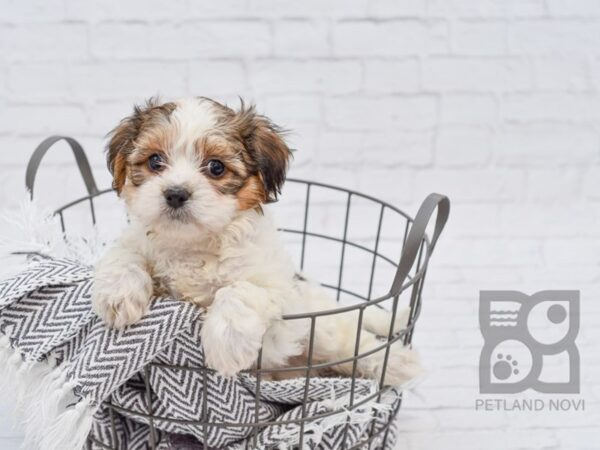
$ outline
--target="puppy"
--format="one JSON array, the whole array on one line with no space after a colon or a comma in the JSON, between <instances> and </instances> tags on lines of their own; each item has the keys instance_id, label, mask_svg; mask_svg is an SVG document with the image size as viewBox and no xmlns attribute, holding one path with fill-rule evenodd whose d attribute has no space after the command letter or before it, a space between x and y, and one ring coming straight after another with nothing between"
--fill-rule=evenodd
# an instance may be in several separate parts
<instances>
[{"instance_id":1,"label":"puppy","mask_svg":"<svg viewBox=\"0 0 600 450\"><path fill-rule=\"evenodd\" d=\"M277 229L262 206L275 200L285 179L290 153L278 127L243 103L238 111L206 98L190 98L162 104L152 99L121 121L111 134L107 149L108 166L113 176L113 186L126 204L130 220L129 228L96 266L93 299L94 310L108 326L119 328L135 323L143 316L153 295L170 295L206 308L201 338L207 365L226 377L254 366L262 347L262 369L307 364L310 319L282 320L282 315L334 309L338 305L322 288L299 277L278 236ZM315 323L312 364L346 361L315 373L351 374L357 329L357 316L355 312L322 316ZM395 385L403 383L419 373L419 364L413 352L399 343L391 346L385 383ZM369 306L365 311L358 353L368 352L381 344L376 335L388 335L391 317L379 309ZM381 376L385 351L381 350L357 360L357 375L377 379ZM406 315L400 315L393 329L397 331L406 325Z\"/></svg>"}]
</instances>

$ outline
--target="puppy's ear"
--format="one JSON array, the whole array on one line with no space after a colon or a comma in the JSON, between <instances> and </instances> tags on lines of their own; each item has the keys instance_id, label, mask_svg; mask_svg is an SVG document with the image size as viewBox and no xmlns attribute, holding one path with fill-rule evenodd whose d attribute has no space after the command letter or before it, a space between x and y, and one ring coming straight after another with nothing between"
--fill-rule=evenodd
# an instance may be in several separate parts
<instances>
[{"instance_id":1,"label":"puppy's ear","mask_svg":"<svg viewBox=\"0 0 600 450\"><path fill-rule=\"evenodd\" d=\"M107 165L113 177L112 187L120 194L126 179L127 158L133 147L134 142L139 133L139 121L140 112L138 107L136 106L132 115L121 120L119 124L109 133L110 139L107 148Z\"/></svg>"},{"instance_id":2,"label":"puppy's ear","mask_svg":"<svg viewBox=\"0 0 600 450\"><path fill-rule=\"evenodd\" d=\"M107 164L110 171L113 176L113 187L120 194L127 177L127 159L133 150L135 142L142 128L148 124L154 118L161 115L168 115L174 109L174 105L170 103L161 104L157 98L151 98L146 101L144 105L138 105L134 106L133 114L123 119L109 134L110 139L107 146Z\"/></svg>"},{"instance_id":3,"label":"puppy's ear","mask_svg":"<svg viewBox=\"0 0 600 450\"><path fill-rule=\"evenodd\" d=\"M242 101L240 110L237 114L237 119L242 126L242 133L246 148L254 161L264 188L264 201L267 203L276 201L286 176L289 161L292 154L285 142L283 136L285 131L273 123L264 116L257 114L253 105L246 107Z\"/></svg>"}]
</instances>

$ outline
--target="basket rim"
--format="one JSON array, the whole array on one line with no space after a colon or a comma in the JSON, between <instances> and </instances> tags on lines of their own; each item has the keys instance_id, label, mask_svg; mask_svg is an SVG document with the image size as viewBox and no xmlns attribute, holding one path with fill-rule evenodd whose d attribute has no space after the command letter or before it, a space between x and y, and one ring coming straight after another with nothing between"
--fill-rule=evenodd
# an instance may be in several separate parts
<instances>
[{"instance_id":1,"label":"basket rim","mask_svg":"<svg viewBox=\"0 0 600 450\"><path fill-rule=\"evenodd\" d=\"M424 244L425 251L422 256L423 260L418 271L413 275L408 275L407 280L400 288L397 294L392 293L391 285L387 293L376 298L349 305L312 312L282 315L282 320L289 320L312 319L318 317L339 314L366 308L373 305L380 308L380 303L400 296L400 294L422 278L426 272L431 254L431 243L428 234L424 233L422 240ZM333 185L326 183L296 178L287 178L286 183L304 184L309 188L313 186L329 189L348 194L350 197L355 196L371 201L380 205L383 209L387 208L405 218L407 222L407 226L415 221L414 219L406 213L390 203L373 196L339 186ZM111 188L102 189L71 201L54 210L53 215L60 215L62 222L62 212L71 207L88 200L91 202L93 198L109 193L117 189ZM306 233L306 231L290 229L281 229L279 231L297 233ZM345 244L352 245L352 243L343 239L335 239ZM384 257L397 268L398 263L391 261ZM327 236L317 236L332 240L332 238ZM369 248L368 252L373 252Z\"/></svg>"},{"instance_id":2,"label":"basket rim","mask_svg":"<svg viewBox=\"0 0 600 450\"><path fill-rule=\"evenodd\" d=\"M300 446L304 435L304 425L322 417L318 415L306 414L309 380L314 377L311 371L336 365L352 363L352 382L348 406L341 407L327 412L326 416L339 414L359 406L360 402L354 402L354 385L358 375L356 369L358 360L383 351L384 357L381 377L372 379L378 388L369 395L378 401L393 388L385 383L389 352L392 345L397 342L407 345L411 343L414 328L421 311L421 297L429 260L449 215L449 201L446 196L432 193L422 203L414 218L389 202L358 191L327 183L290 177L286 182L306 186L304 205L304 225L291 229L279 228L283 232L303 234L302 251L299 272L303 267L306 236L335 240L342 244L341 261L337 286L320 283L339 292L350 293L361 300L349 305L345 304L330 309L297 314L282 315L281 320L310 319L310 339L307 365L282 368L262 368L262 349L259 353L256 368L242 371L256 379L256 395L260 395L260 386L263 374L304 370L305 385L301 419L292 421L300 424ZM324 363L313 363L312 354L315 324L318 317L345 313L358 310L360 328L364 311L368 307L384 308L382 302L392 299L390 324L394 323L400 295L411 286L410 293L410 316L406 326L395 333L392 326L380 338L380 344L365 351L359 351L357 342L352 357ZM347 245L356 247L372 255L371 284L376 261L381 258L395 268L395 276L386 294L372 298L371 285L367 294L342 290L342 273L344 265L344 254ZM88 201L92 220L95 226L94 198L116 190L112 188L100 190L96 186L90 165L80 144L72 138L61 136L52 136L41 143L34 152L27 167L26 184L32 199L35 176L41 160L49 148L58 140L66 140L73 152L88 194L74 199L54 210L53 215L59 215L63 235L67 233L63 213L70 207ZM310 193L313 186L345 194L347 203L343 238L331 235L308 232L307 226L311 201ZM379 223L374 245L365 242L362 235L359 239L349 238L347 232L352 198L366 199L379 207ZM205 392L207 388L206 375L213 370L207 367L176 366L153 362L145 367L145 376L148 412L122 410L127 413L146 417L149 423L152 448L156 447L154 421L166 420L171 422L174 418L155 416L151 404L148 372L150 366L165 367L175 370L197 371L203 374ZM380 243L382 224L386 210L405 219L393 228L399 230L402 249L398 258L381 253ZM385 440L402 401L402 393L399 392L400 401L382 428L376 432L372 421L366 440L362 439L354 448L360 448L382 434ZM192 425L203 426L203 440L207 435L207 427L227 426L225 423L210 423L206 410L206 396L202 406L202 421L192 421ZM281 421L259 422L255 415L254 423L229 424L235 426L254 427L253 429ZM426 231L436 208L438 213L430 239ZM92 441L108 449L113 448L91 437ZM109 403L111 417L114 410L118 412L118 407ZM327 206L328 202L320 201L316 201ZM260 405L258 397L255 404ZM347 435L346 427L344 443Z\"/></svg>"}]
</instances>

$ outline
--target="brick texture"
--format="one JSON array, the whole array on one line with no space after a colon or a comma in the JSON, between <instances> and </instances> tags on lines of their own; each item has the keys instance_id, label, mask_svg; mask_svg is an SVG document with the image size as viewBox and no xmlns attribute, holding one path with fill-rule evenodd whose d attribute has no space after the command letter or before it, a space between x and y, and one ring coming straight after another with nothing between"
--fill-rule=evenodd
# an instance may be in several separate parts
<instances>
[{"instance_id":1,"label":"brick texture","mask_svg":"<svg viewBox=\"0 0 600 450\"><path fill-rule=\"evenodd\" d=\"M486 448L599 448L600 364L598 353L600 310L600 57L600 2L592 0L320 0L285 2L274 0L174 1L140 0L6 0L0 18L0 206L16 209L24 194L24 167L35 144L49 133L66 133L85 143L100 185L110 182L102 155L105 134L138 102L157 93L166 98L200 94L235 104L238 96L256 102L259 110L290 131L290 144L298 150L290 173L363 191L414 213L424 196L435 190L449 195L453 202L452 217L431 262L422 315L414 338L430 374L414 395L408 394L400 414L400 449ZM478 394L477 363L482 342L476 315L479 289L515 289L530 292L554 288L581 289L583 314L579 341L586 412L565 414L474 411L474 401ZM64 203L83 187L65 148L49 155L39 179L40 199L51 206ZM0 450L16 450L21 437L10 428L6 412L0 411ZM321 209L320 224L340 224L333 199ZM366 240L372 231L364 221L357 231ZM375 214L359 207L365 218Z\"/></svg>"}]
</instances>

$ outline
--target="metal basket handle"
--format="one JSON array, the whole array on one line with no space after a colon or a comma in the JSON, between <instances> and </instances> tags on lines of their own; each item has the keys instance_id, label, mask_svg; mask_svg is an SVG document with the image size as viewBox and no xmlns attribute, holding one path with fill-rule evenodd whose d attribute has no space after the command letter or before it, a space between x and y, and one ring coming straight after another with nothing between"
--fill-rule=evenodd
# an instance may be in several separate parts
<instances>
[{"instance_id":1,"label":"metal basket handle","mask_svg":"<svg viewBox=\"0 0 600 450\"><path fill-rule=\"evenodd\" d=\"M450 204L448 197L437 193L433 193L428 195L421 205L414 220L405 242L400 260L394 280L392 285L391 292L394 296L399 294L408 275L416 259L422 241L425 236L427 226L434 212L437 207L437 215L434 229L430 244L430 253L432 252L440 235L444 228L449 216Z\"/></svg>"},{"instance_id":2,"label":"metal basket handle","mask_svg":"<svg viewBox=\"0 0 600 450\"><path fill-rule=\"evenodd\" d=\"M99 191L96 185L89 163L82 146L73 138L65 136L51 136L42 141L34 151L28 163L26 171L26 178L25 182L31 198L33 199L33 191L36 175L41 161L49 149L57 142L61 140L65 140L72 150L81 175L86 187L87 192L91 196L98 194Z\"/></svg>"}]
</instances>

